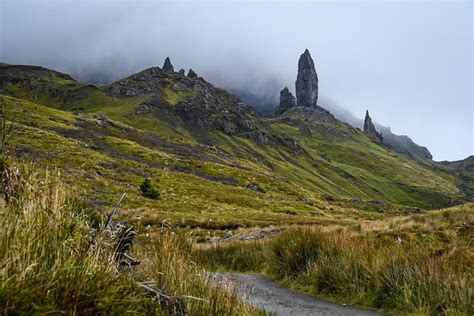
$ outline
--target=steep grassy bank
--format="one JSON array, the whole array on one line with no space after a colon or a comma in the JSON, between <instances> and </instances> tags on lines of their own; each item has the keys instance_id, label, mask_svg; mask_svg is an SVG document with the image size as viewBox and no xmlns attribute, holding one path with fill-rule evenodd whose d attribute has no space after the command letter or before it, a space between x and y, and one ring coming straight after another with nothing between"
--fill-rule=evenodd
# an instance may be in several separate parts
<instances>
[{"instance_id":1,"label":"steep grassy bank","mask_svg":"<svg viewBox=\"0 0 474 316\"><path fill-rule=\"evenodd\" d=\"M422 314L471 315L474 310L474 276L472 272L474 264L472 231L474 223L473 212L474 206L470 204L463 207L402 218L391 219L368 226L361 225L355 227L328 232L310 228L290 228L272 239L259 242L237 242L195 247L194 258L211 269L236 271L265 272L286 286L314 295L320 296L336 301L362 305L402 314Z\"/></svg>"},{"instance_id":2,"label":"steep grassy bank","mask_svg":"<svg viewBox=\"0 0 474 316\"><path fill-rule=\"evenodd\" d=\"M118 273L113 262L113 250L106 246L96 233L95 247L91 247L91 233L100 229L103 216L87 206L84 201L71 186L61 182L59 173L43 171L30 164L15 165L2 160L2 190L0 210L0 311L2 315L55 313L88 315L107 314L168 314L167 310L163 309L140 288L124 273ZM245 304L229 290L218 290L209 283L198 266L185 266L187 244L184 238L166 234L150 244L154 247L145 253L147 270L143 277L149 277L156 281L156 287L160 288L167 284L168 293L184 301L186 309L190 315L217 313L221 315L256 315L261 313Z\"/></svg>"}]
</instances>

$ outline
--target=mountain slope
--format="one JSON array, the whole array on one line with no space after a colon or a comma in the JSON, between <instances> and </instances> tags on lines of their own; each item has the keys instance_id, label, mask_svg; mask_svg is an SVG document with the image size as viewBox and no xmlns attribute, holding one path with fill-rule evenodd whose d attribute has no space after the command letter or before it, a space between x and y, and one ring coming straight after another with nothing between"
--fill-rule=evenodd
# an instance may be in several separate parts
<instances>
[{"instance_id":1,"label":"mountain slope","mask_svg":"<svg viewBox=\"0 0 474 316\"><path fill-rule=\"evenodd\" d=\"M0 67L0 78L7 110L18 113L20 131L11 147L15 155L34 159L63 169L66 177L78 182L89 192L94 202L112 201L121 190L129 193L128 204L132 215L149 224L164 218L183 225L217 227L244 225L341 220L345 218L378 217L384 212L406 211L413 207L434 208L464 201L466 197L458 186L459 178L453 172L418 163L372 142L360 131L334 118L330 113L319 108L295 108L277 119L261 119L249 107L225 91L214 87L200 78L190 78L158 68L151 68L107 86L82 85L68 76L24 66ZM138 187L144 178L151 178L163 194L159 202L140 197Z\"/></svg>"},{"instance_id":2,"label":"mountain slope","mask_svg":"<svg viewBox=\"0 0 474 316\"><path fill-rule=\"evenodd\" d=\"M399 153L415 160L431 162L432 156L428 149L426 147L416 144L409 136L393 134L390 127L384 126L375 122L374 124L378 132L382 133L383 139L383 143L398 153ZM328 109L340 120L348 123L355 127L361 128L362 130L365 121L355 116L350 112L336 105L329 103L322 105Z\"/></svg>"},{"instance_id":3,"label":"mountain slope","mask_svg":"<svg viewBox=\"0 0 474 316\"><path fill-rule=\"evenodd\" d=\"M383 134L383 143L388 146L393 150L410 158L417 160L431 162L432 156L428 149L426 147L416 144L410 137L403 135L398 135L393 133L390 128L377 123L375 123L377 130ZM236 95L250 105L257 111L259 115L266 117L270 117L275 114L277 107L278 101L275 96L277 95L279 89L271 89L267 88L267 90L272 90L276 95L272 96L267 93L266 95L258 95L250 93L246 91L238 90L232 90ZM330 111L337 119L350 124L355 127L362 129L365 121L355 116L349 111L329 101L322 100L318 104L322 107Z\"/></svg>"}]
</instances>

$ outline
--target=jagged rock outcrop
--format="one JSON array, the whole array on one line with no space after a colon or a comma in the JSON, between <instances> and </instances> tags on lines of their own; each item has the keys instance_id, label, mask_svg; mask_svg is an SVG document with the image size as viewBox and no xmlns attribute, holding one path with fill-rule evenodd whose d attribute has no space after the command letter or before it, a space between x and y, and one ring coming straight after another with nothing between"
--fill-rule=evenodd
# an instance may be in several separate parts
<instances>
[{"instance_id":1,"label":"jagged rock outcrop","mask_svg":"<svg viewBox=\"0 0 474 316\"><path fill-rule=\"evenodd\" d=\"M155 115L174 124L182 123L186 128L202 137L207 132L211 130L218 130L230 135L240 134L244 137L255 139L263 143L268 142L269 136L264 128L264 122L260 120L251 107L243 103L235 96L222 89L215 87L201 78L197 80L192 77L185 77L156 67L152 67L113 83L109 87L109 94L115 98L132 97L148 95L154 95L136 108L136 113ZM169 95L174 96L169 99Z\"/></svg>"},{"instance_id":2,"label":"jagged rock outcrop","mask_svg":"<svg viewBox=\"0 0 474 316\"><path fill-rule=\"evenodd\" d=\"M173 65L172 65L169 57L166 57L163 67L163 70L168 71L174 72L174 68Z\"/></svg>"},{"instance_id":3,"label":"jagged rock outcrop","mask_svg":"<svg viewBox=\"0 0 474 316\"><path fill-rule=\"evenodd\" d=\"M296 91L297 105L309 107L317 105L318 93L318 77L315 68L313 60L307 48L304 53L300 57L298 63L298 73L296 83Z\"/></svg>"},{"instance_id":4,"label":"jagged rock outcrop","mask_svg":"<svg viewBox=\"0 0 474 316\"><path fill-rule=\"evenodd\" d=\"M281 90L280 95L280 102L278 107L276 110L276 115L280 115L289 109L296 106L296 99L286 86L285 88Z\"/></svg>"},{"instance_id":5,"label":"jagged rock outcrop","mask_svg":"<svg viewBox=\"0 0 474 316\"><path fill-rule=\"evenodd\" d=\"M186 75L190 78L196 78L199 76L190 68L188 72L188 75Z\"/></svg>"},{"instance_id":6,"label":"jagged rock outcrop","mask_svg":"<svg viewBox=\"0 0 474 316\"><path fill-rule=\"evenodd\" d=\"M364 133L373 141L379 144L382 144L383 139L381 134L377 132L376 128L375 127L369 114L368 110L367 109L364 124Z\"/></svg>"}]
</instances>

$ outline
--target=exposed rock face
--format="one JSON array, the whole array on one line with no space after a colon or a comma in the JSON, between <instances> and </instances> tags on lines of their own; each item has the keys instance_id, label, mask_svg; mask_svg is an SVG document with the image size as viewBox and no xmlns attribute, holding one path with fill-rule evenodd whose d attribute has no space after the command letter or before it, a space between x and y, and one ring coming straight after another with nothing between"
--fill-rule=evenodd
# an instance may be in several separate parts
<instances>
[{"instance_id":1,"label":"exposed rock face","mask_svg":"<svg viewBox=\"0 0 474 316\"><path fill-rule=\"evenodd\" d=\"M304 53L300 57L298 64L298 73L296 83L296 94L297 102L298 106L304 106L308 107L316 105L318 97L318 77L315 68L313 60L307 48Z\"/></svg>"},{"instance_id":2,"label":"exposed rock face","mask_svg":"<svg viewBox=\"0 0 474 316\"><path fill-rule=\"evenodd\" d=\"M168 56L165 60L163 67L163 70L169 71L173 72L174 70L174 69L173 65L172 65L169 57Z\"/></svg>"},{"instance_id":3,"label":"exposed rock face","mask_svg":"<svg viewBox=\"0 0 474 316\"><path fill-rule=\"evenodd\" d=\"M280 93L280 101L279 106L276 110L276 114L279 115L283 113L290 108L295 107L296 105L296 100L294 96L292 94L286 86Z\"/></svg>"},{"instance_id":4,"label":"exposed rock face","mask_svg":"<svg viewBox=\"0 0 474 316\"><path fill-rule=\"evenodd\" d=\"M381 134L376 131L374 124L373 124L370 116L368 111L366 111L366 114L364 122L364 133L373 141L379 144L382 144L383 139Z\"/></svg>"},{"instance_id":5,"label":"exposed rock face","mask_svg":"<svg viewBox=\"0 0 474 316\"><path fill-rule=\"evenodd\" d=\"M196 78L199 76L190 68L188 72L188 75L187 76L191 78Z\"/></svg>"}]
</instances>

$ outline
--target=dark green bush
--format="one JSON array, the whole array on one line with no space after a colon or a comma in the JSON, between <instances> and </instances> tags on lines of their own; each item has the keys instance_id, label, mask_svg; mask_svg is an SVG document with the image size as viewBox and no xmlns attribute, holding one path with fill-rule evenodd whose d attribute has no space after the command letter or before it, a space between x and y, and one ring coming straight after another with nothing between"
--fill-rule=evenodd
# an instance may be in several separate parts
<instances>
[{"instance_id":1,"label":"dark green bush","mask_svg":"<svg viewBox=\"0 0 474 316\"><path fill-rule=\"evenodd\" d=\"M159 191L154 187L149 179L145 179L143 183L140 186L140 190L142 194L142 196L152 199L159 199L160 195Z\"/></svg>"}]
</instances>

